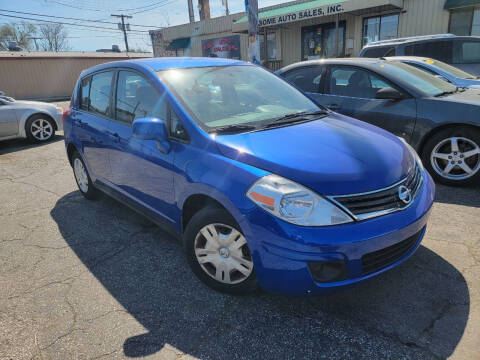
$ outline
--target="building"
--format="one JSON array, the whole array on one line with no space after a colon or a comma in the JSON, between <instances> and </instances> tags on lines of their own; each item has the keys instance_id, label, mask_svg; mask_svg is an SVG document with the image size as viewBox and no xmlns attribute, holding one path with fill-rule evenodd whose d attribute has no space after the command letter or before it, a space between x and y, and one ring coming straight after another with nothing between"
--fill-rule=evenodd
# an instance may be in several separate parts
<instances>
[{"instance_id":1,"label":"building","mask_svg":"<svg viewBox=\"0 0 480 360\"><path fill-rule=\"evenodd\" d=\"M273 69L304 60L326 57L357 56L364 45L372 41L401 37L445 33L449 32L459 35L480 35L480 0L300 0L260 9L259 8L261 59L268 58L268 66ZM239 13L166 28L150 32L155 56L214 56L247 59L247 18L245 13Z\"/></svg>"},{"instance_id":2,"label":"building","mask_svg":"<svg viewBox=\"0 0 480 360\"><path fill-rule=\"evenodd\" d=\"M112 52L108 53L90 52L35 52L21 51L17 52L0 51L0 90L6 94L18 99L53 100L70 98L75 84L81 72L89 67L106 62L139 58L152 57L152 53L118 53Z\"/></svg>"}]
</instances>

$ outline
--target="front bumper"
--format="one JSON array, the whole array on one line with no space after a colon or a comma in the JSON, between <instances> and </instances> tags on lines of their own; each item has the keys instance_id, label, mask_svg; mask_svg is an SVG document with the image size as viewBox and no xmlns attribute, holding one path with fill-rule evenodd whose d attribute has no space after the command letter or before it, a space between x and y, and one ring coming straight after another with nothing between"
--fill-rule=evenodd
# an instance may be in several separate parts
<instances>
[{"instance_id":1,"label":"front bumper","mask_svg":"<svg viewBox=\"0 0 480 360\"><path fill-rule=\"evenodd\" d=\"M402 262L415 252L423 237L430 209L434 200L435 185L425 170L423 185L412 205L405 209L394 213L362 221L341 225L325 227L303 227L290 224L276 218L259 208L244 214L245 218L242 228L247 238L252 254L259 283L264 290L288 295L303 296L324 294L336 289L349 286L360 281L373 277L394 267ZM393 246L415 236L412 244L398 259L382 268L367 272L362 267L362 256ZM345 280L330 282L315 282L307 263L328 262L344 262L346 273Z\"/></svg>"}]
</instances>

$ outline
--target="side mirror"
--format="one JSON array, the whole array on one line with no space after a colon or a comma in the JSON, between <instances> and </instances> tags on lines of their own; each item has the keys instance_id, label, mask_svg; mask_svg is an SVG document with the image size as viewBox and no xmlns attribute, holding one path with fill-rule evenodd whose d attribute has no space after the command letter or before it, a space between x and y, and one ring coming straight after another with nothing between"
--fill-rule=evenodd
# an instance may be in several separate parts
<instances>
[{"instance_id":1,"label":"side mirror","mask_svg":"<svg viewBox=\"0 0 480 360\"><path fill-rule=\"evenodd\" d=\"M168 140L168 136L166 127L164 121L160 119L151 117L150 117L136 119L133 123L133 133L134 137L144 140L156 140L159 150L164 153L168 153L170 150L170 144Z\"/></svg>"},{"instance_id":2,"label":"side mirror","mask_svg":"<svg viewBox=\"0 0 480 360\"><path fill-rule=\"evenodd\" d=\"M380 99L397 100L403 99L404 97L399 91L393 88L389 87L386 87L381 89L376 92L376 99Z\"/></svg>"}]
</instances>

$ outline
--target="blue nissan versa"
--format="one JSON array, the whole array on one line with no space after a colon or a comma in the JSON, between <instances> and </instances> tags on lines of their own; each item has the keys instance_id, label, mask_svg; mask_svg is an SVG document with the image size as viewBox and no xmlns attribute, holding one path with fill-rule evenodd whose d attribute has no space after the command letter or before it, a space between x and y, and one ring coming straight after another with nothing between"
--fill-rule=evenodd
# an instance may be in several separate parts
<instances>
[{"instance_id":1,"label":"blue nissan versa","mask_svg":"<svg viewBox=\"0 0 480 360\"><path fill-rule=\"evenodd\" d=\"M322 294L377 275L401 263L413 253L421 242L434 195L434 185L414 150L401 139L375 126L321 108L284 80L261 68L244 62L211 58L164 58L107 63L82 72L74 92L70 108L64 115L65 144L79 189L87 199L94 199L99 189L135 209L181 238L192 270L203 282L217 290L232 293L245 293L259 287L274 292L295 295Z\"/></svg>"}]
</instances>

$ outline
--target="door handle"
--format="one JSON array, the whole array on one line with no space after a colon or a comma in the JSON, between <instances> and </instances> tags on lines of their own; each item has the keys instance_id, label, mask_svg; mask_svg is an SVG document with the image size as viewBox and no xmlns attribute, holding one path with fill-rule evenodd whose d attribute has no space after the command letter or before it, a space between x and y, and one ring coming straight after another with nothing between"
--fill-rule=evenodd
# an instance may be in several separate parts
<instances>
[{"instance_id":1,"label":"door handle","mask_svg":"<svg viewBox=\"0 0 480 360\"><path fill-rule=\"evenodd\" d=\"M338 104L331 104L327 105L327 109L328 108L331 110L335 111L339 109L340 107L340 105Z\"/></svg>"},{"instance_id":2,"label":"door handle","mask_svg":"<svg viewBox=\"0 0 480 360\"><path fill-rule=\"evenodd\" d=\"M120 142L120 138L119 134L115 132L115 133L112 134L112 135L114 139L113 141L116 142Z\"/></svg>"}]
</instances>

